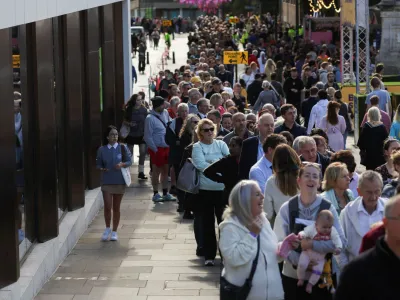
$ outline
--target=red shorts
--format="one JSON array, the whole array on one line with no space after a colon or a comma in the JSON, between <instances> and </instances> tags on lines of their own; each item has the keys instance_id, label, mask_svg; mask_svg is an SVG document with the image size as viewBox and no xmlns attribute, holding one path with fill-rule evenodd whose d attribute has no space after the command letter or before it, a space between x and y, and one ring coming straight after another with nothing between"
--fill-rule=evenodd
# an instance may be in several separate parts
<instances>
[{"instance_id":1,"label":"red shorts","mask_svg":"<svg viewBox=\"0 0 400 300\"><path fill-rule=\"evenodd\" d=\"M157 166L158 167L168 164L169 150L169 148L165 148L159 147L158 146L157 151L155 154L151 149L148 149L148 152L150 156L151 162L153 164Z\"/></svg>"}]
</instances>

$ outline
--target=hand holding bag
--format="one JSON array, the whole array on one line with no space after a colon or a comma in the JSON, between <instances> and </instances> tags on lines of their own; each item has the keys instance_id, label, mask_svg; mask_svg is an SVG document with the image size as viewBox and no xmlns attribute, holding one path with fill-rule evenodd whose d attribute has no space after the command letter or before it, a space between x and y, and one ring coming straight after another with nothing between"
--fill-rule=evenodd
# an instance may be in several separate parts
<instances>
[{"instance_id":1,"label":"hand holding bag","mask_svg":"<svg viewBox=\"0 0 400 300\"><path fill-rule=\"evenodd\" d=\"M243 286L239 287L228 282L224 277L220 276L220 300L246 300L249 294L252 287L252 280L254 276L257 266L260 248L260 235L258 235L257 240L257 253L252 265L251 271L249 276L246 280Z\"/></svg>"},{"instance_id":2,"label":"hand holding bag","mask_svg":"<svg viewBox=\"0 0 400 300\"><path fill-rule=\"evenodd\" d=\"M124 139L129 135L130 131L130 126L126 125L128 124L123 123L120 129L120 137Z\"/></svg>"},{"instance_id":3,"label":"hand holding bag","mask_svg":"<svg viewBox=\"0 0 400 300\"><path fill-rule=\"evenodd\" d=\"M198 194L200 186L200 177L198 173L198 171L193 164L191 158L188 158L184 164L181 170L180 170L177 182L177 188L188 193L194 194Z\"/></svg>"},{"instance_id":4,"label":"hand holding bag","mask_svg":"<svg viewBox=\"0 0 400 300\"><path fill-rule=\"evenodd\" d=\"M129 187L131 184L132 183L131 178L130 167L125 167L127 168L121 168L121 172L127 187ZM121 150L122 160L124 163L126 156L126 151L125 146L124 144L120 144Z\"/></svg>"}]
</instances>

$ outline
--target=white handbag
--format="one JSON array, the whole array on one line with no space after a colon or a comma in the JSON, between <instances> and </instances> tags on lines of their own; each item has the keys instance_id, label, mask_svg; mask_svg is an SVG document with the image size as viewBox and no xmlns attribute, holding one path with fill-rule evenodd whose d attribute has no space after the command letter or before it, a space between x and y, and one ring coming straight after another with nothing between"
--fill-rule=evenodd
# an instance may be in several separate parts
<instances>
[{"instance_id":1,"label":"white handbag","mask_svg":"<svg viewBox=\"0 0 400 300\"><path fill-rule=\"evenodd\" d=\"M131 184L132 183L131 178L130 167L126 167L128 168L121 168L121 171L125 182L127 187L129 187Z\"/></svg>"},{"instance_id":2,"label":"white handbag","mask_svg":"<svg viewBox=\"0 0 400 300\"><path fill-rule=\"evenodd\" d=\"M131 178L130 167L125 167L127 168L121 168L121 172L125 182L126 186L128 187L130 186L132 182ZM126 152L125 145L121 144L120 143L121 149L122 161L124 161L124 157L126 157Z\"/></svg>"}]
</instances>

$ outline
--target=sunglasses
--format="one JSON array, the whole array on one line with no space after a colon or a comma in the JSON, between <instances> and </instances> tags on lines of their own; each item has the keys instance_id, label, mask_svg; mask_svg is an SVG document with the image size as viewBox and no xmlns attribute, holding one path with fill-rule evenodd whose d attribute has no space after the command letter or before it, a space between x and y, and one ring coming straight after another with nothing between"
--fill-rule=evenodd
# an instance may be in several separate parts
<instances>
[{"instance_id":1,"label":"sunglasses","mask_svg":"<svg viewBox=\"0 0 400 300\"><path fill-rule=\"evenodd\" d=\"M196 120L195 120L190 121L194 124L198 124L200 122Z\"/></svg>"},{"instance_id":2,"label":"sunglasses","mask_svg":"<svg viewBox=\"0 0 400 300\"><path fill-rule=\"evenodd\" d=\"M211 132L209 131L214 132L214 128L212 127L213 128L208 128L200 129L204 132Z\"/></svg>"}]
</instances>

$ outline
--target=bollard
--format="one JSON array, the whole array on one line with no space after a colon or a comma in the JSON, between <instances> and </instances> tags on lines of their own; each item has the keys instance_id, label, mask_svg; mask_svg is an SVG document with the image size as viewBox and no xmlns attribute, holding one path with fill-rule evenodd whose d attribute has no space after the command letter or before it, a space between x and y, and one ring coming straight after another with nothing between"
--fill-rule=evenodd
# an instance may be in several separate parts
<instances>
[{"instance_id":1,"label":"bollard","mask_svg":"<svg viewBox=\"0 0 400 300\"><path fill-rule=\"evenodd\" d=\"M147 64L149 64L149 52L147 52Z\"/></svg>"},{"instance_id":2,"label":"bollard","mask_svg":"<svg viewBox=\"0 0 400 300\"><path fill-rule=\"evenodd\" d=\"M172 61L174 65L175 63L175 52L172 52Z\"/></svg>"}]
</instances>

